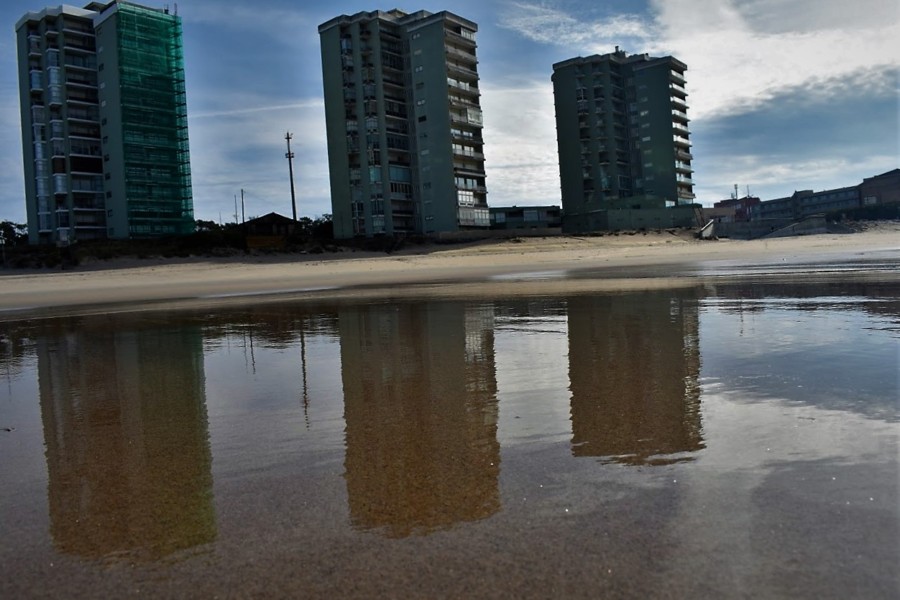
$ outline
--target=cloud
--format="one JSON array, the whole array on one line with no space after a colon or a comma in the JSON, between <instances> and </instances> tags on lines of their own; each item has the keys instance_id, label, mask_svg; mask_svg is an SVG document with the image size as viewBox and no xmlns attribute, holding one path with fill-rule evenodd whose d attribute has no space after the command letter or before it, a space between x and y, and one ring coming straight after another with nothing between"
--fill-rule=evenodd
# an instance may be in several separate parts
<instances>
[{"instance_id":1,"label":"cloud","mask_svg":"<svg viewBox=\"0 0 900 600\"><path fill-rule=\"evenodd\" d=\"M500 26L517 32L529 40L546 44L560 44L595 48L600 47L610 47L618 44L623 40L646 41L654 37L653 24L635 15L614 15L601 21L587 22L544 3L514 2L506 13L500 20Z\"/></svg>"},{"instance_id":2,"label":"cloud","mask_svg":"<svg viewBox=\"0 0 900 600\"><path fill-rule=\"evenodd\" d=\"M509 14L501 20L501 26L515 31L529 40L571 48L574 56L609 52L614 44L630 52L660 55L672 54L688 65L688 90L691 94L691 115L696 118L725 113L739 113L769 101L783 89L809 85L811 95L816 95L815 82L852 75L863 69L886 69L897 64L900 55L895 47L900 31L896 7L890 11L885 0L866 0L866 5L881 12L881 17L847 15L846 3L833 0L816 1L811 24L797 17L798 12L793 3L760 0L748 3L735 0L653 0L651 13L645 18L629 14L615 15L594 20L578 17L546 3L518 2L511 4ZM773 23L782 24L777 32L763 28Z\"/></svg>"},{"instance_id":3,"label":"cloud","mask_svg":"<svg viewBox=\"0 0 900 600\"><path fill-rule=\"evenodd\" d=\"M489 204L493 206L540 204L559 204L560 196L554 110L552 89L544 79L513 81L502 87L492 87L483 83L481 105L486 118L484 131L487 184L489 192ZM515 106L515 110L509 110L509 106Z\"/></svg>"},{"instance_id":4,"label":"cloud","mask_svg":"<svg viewBox=\"0 0 900 600\"><path fill-rule=\"evenodd\" d=\"M323 101L310 101L298 103L273 105L271 106L261 106L213 111L201 112L189 115L194 119L215 118L243 115L254 113L289 110L290 109L302 109L314 107L324 107Z\"/></svg>"}]
</instances>

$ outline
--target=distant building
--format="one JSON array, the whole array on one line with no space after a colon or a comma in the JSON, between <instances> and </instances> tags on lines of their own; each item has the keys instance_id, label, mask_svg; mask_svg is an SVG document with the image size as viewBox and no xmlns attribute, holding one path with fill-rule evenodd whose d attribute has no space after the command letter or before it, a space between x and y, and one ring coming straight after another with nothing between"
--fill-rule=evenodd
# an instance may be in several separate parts
<instances>
[{"instance_id":1,"label":"distant building","mask_svg":"<svg viewBox=\"0 0 900 600\"><path fill-rule=\"evenodd\" d=\"M617 228L611 211L656 211L657 215L645 212L637 219L630 218L617 220L660 226L673 225L663 209L689 205L694 202L690 145L684 72L688 66L671 56L656 58L643 54L629 56L617 48L614 53L574 58L553 65L553 80L563 213L563 229L570 232ZM690 221L692 212L678 211Z\"/></svg>"},{"instance_id":2,"label":"distant building","mask_svg":"<svg viewBox=\"0 0 900 600\"><path fill-rule=\"evenodd\" d=\"M187 126L181 20L166 9L152 9L128 2L92 2L81 9L64 5L25 15L16 23L25 184L29 238L30 243L66 243L78 240L178 235L193 232L193 210Z\"/></svg>"},{"instance_id":3,"label":"distant building","mask_svg":"<svg viewBox=\"0 0 900 600\"><path fill-rule=\"evenodd\" d=\"M544 229L561 227L561 210L559 206L554 206L498 207L490 207L490 213L491 229Z\"/></svg>"},{"instance_id":4,"label":"distant building","mask_svg":"<svg viewBox=\"0 0 900 600\"><path fill-rule=\"evenodd\" d=\"M320 34L334 235L340 239L381 235L428 234L490 227L487 202L475 38L477 24L449 12L432 13L421 11L409 14L398 10L341 15L319 26Z\"/></svg>"},{"instance_id":5,"label":"distant building","mask_svg":"<svg viewBox=\"0 0 900 600\"><path fill-rule=\"evenodd\" d=\"M857 209L860 205L859 186L852 186L843 188L827 190L816 192L809 190L795 191L791 196L762 202L752 209L752 219L786 219L799 220L813 215L833 213L845 210Z\"/></svg>"},{"instance_id":6,"label":"distant building","mask_svg":"<svg viewBox=\"0 0 900 600\"><path fill-rule=\"evenodd\" d=\"M287 240L299 230L300 223L291 218L283 216L274 212L271 212L265 215L249 220L242 224L246 237L247 248L283 248L287 246Z\"/></svg>"},{"instance_id":7,"label":"distant building","mask_svg":"<svg viewBox=\"0 0 900 600\"><path fill-rule=\"evenodd\" d=\"M761 203L760 197L746 196L742 198L732 198L720 201L714 203L714 208L731 209L731 221L738 222L749 221L751 218L752 209ZM707 209L704 209L704 214L707 214Z\"/></svg>"},{"instance_id":8,"label":"distant building","mask_svg":"<svg viewBox=\"0 0 900 600\"><path fill-rule=\"evenodd\" d=\"M900 169L892 169L894 170L869 178L865 178L859 186L859 195L862 206L869 206L896 203L900 203Z\"/></svg>"}]
</instances>

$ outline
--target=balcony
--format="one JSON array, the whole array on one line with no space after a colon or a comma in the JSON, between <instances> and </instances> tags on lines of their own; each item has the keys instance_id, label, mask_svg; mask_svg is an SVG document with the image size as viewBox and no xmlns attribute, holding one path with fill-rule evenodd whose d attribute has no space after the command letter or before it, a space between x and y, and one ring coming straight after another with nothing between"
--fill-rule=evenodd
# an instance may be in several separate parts
<instances>
[{"instance_id":1,"label":"balcony","mask_svg":"<svg viewBox=\"0 0 900 600\"><path fill-rule=\"evenodd\" d=\"M683 85L686 81L682 73L671 69L670 74L670 80L677 84Z\"/></svg>"},{"instance_id":2,"label":"balcony","mask_svg":"<svg viewBox=\"0 0 900 600\"><path fill-rule=\"evenodd\" d=\"M675 109L687 109L687 104L685 99L674 95L670 97L671 104L677 108Z\"/></svg>"},{"instance_id":3,"label":"balcony","mask_svg":"<svg viewBox=\"0 0 900 600\"><path fill-rule=\"evenodd\" d=\"M448 73L455 76L459 77L461 76L470 80L477 80L478 76L477 72L460 63L449 61L447 63Z\"/></svg>"},{"instance_id":4,"label":"balcony","mask_svg":"<svg viewBox=\"0 0 900 600\"><path fill-rule=\"evenodd\" d=\"M688 122L689 118L686 112L674 108L671 112L674 119L679 120L683 122Z\"/></svg>"},{"instance_id":5,"label":"balcony","mask_svg":"<svg viewBox=\"0 0 900 600\"><path fill-rule=\"evenodd\" d=\"M85 121L95 123L99 121L99 110L89 110L78 108L68 108L66 115L69 120Z\"/></svg>"},{"instance_id":6,"label":"balcony","mask_svg":"<svg viewBox=\"0 0 900 600\"><path fill-rule=\"evenodd\" d=\"M684 134L688 134L689 130L687 126L681 123L677 122L673 122L672 126L673 128L676 132L680 132Z\"/></svg>"},{"instance_id":7,"label":"balcony","mask_svg":"<svg viewBox=\"0 0 900 600\"><path fill-rule=\"evenodd\" d=\"M677 135L673 135L673 140L676 146L681 146L689 148L692 145L689 139L685 137Z\"/></svg>"},{"instance_id":8,"label":"balcony","mask_svg":"<svg viewBox=\"0 0 900 600\"><path fill-rule=\"evenodd\" d=\"M478 62L476 57L473 53L451 46L447 46L446 49L447 55L454 58L466 61L470 64L474 65Z\"/></svg>"},{"instance_id":9,"label":"balcony","mask_svg":"<svg viewBox=\"0 0 900 600\"><path fill-rule=\"evenodd\" d=\"M73 74L68 77L65 82L67 86L80 87L91 88L96 89L98 86L96 79L92 79L84 77L78 77Z\"/></svg>"},{"instance_id":10,"label":"balcony","mask_svg":"<svg viewBox=\"0 0 900 600\"><path fill-rule=\"evenodd\" d=\"M673 95L681 97L685 97L688 95L686 89L680 85L673 83L669 83L669 87L671 91L672 89Z\"/></svg>"},{"instance_id":11,"label":"balcony","mask_svg":"<svg viewBox=\"0 0 900 600\"><path fill-rule=\"evenodd\" d=\"M675 168L677 172L688 173L688 174L693 172L692 166L688 163L680 161L675 161Z\"/></svg>"},{"instance_id":12,"label":"balcony","mask_svg":"<svg viewBox=\"0 0 900 600\"><path fill-rule=\"evenodd\" d=\"M476 47L475 34L464 29L462 29L458 32L451 29L445 29L446 37L462 46L472 47Z\"/></svg>"},{"instance_id":13,"label":"balcony","mask_svg":"<svg viewBox=\"0 0 900 600\"><path fill-rule=\"evenodd\" d=\"M70 55L65 56L65 65L67 69L83 69L92 71L97 68L97 62L95 58L90 56Z\"/></svg>"},{"instance_id":14,"label":"balcony","mask_svg":"<svg viewBox=\"0 0 900 600\"><path fill-rule=\"evenodd\" d=\"M480 91L477 86L472 85L468 83L451 78L448 77L447 81L449 86L454 89L471 94L476 96L480 96Z\"/></svg>"},{"instance_id":15,"label":"balcony","mask_svg":"<svg viewBox=\"0 0 900 600\"><path fill-rule=\"evenodd\" d=\"M65 39L64 46L63 46L66 51L72 51L86 53L95 53L96 49L95 43L93 37L85 39L74 39L70 37Z\"/></svg>"}]
</instances>

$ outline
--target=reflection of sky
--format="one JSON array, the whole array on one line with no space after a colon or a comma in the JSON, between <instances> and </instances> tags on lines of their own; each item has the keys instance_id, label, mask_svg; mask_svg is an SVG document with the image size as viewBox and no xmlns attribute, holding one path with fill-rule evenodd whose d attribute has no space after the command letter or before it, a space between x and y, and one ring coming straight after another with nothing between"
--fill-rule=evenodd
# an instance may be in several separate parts
<instances>
[{"instance_id":1,"label":"reflection of sky","mask_svg":"<svg viewBox=\"0 0 900 600\"><path fill-rule=\"evenodd\" d=\"M503 318L495 320L495 356L500 416L498 436L502 446L526 442L530 439L568 441L571 436L569 378L568 333L567 316L535 315Z\"/></svg>"},{"instance_id":2,"label":"reflection of sky","mask_svg":"<svg viewBox=\"0 0 900 600\"><path fill-rule=\"evenodd\" d=\"M306 361L306 392L304 396L303 360L299 338L287 347L267 345L254 338L252 351L249 336L230 334L214 346L207 346L205 364L211 445L215 457L214 472L217 482L229 475L238 475L292 462L304 452L334 453L343 447L343 396L341 386L339 340L326 335L306 335L304 340Z\"/></svg>"},{"instance_id":3,"label":"reflection of sky","mask_svg":"<svg viewBox=\"0 0 900 600\"><path fill-rule=\"evenodd\" d=\"M847 410L870 416L893 420L900 418L898 375L900 371L900 336L889 318L865 313L860 309L862 299L842 298L840 303L816 304L779 299L748 301L702 301L701 306L701 336L704 375L706 388L739 394L746 399L766 397L811 404L824 408Z\"/></svg>"}]
</instances>

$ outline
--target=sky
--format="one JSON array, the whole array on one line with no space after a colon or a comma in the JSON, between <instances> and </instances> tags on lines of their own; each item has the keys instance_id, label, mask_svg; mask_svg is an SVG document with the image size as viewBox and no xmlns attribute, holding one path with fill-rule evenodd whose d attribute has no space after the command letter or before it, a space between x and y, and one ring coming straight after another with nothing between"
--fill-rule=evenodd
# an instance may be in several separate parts
<instances>
[{"instance_id":1,"label":"sky","mask_svg":"<svg viewBox=\"0 0 900 600\"><path fill-rule=\"evenodd\" d=\"M730 197L735 188L765 200L787 196L800 189L822 190L850 186L900 166L900 43L900 4L895 0L715 0L458 0L450 2L391 0L389 4L343 0L327 2L284 0L143 0L142 5L176 8L183 23L195 219L235 222L235 199L243 193L246 218L274 212L289 216L292 212L285 132L291 131L298 216L318 217L331 212L318 25L338 15L381 9L449 11L476 22L489 206L561 204L551 76L553 63L574 57L608 53L618 46L630 54L672 55L688 65L687 82L696 200L705 205ZM3 0L0 14L0 164L0 220L26 221L14 26L25 13L60 4L29 0Z\"/></svg>"}]
</instances>

